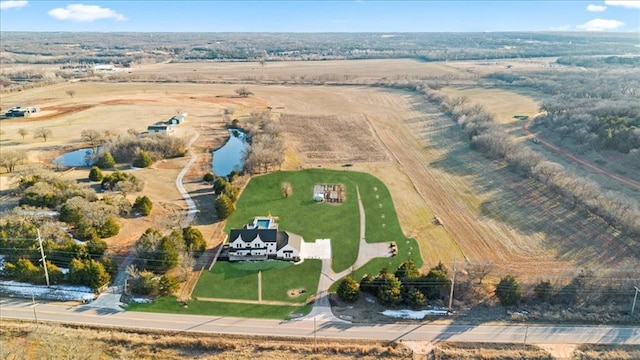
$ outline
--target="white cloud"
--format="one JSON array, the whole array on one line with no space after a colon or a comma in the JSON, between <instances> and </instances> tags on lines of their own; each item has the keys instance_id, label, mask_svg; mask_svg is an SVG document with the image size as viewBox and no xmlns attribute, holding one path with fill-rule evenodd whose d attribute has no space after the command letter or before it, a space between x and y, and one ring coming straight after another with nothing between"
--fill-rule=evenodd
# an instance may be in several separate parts
<instances>
[{"instance_id":1,"label":"white cloud","mask_svg":"<svg viewBox=\"0 0 640 360\"><path fill-rule=\"evenodd\" d=\"M623 26L624 22L618 20L608 19L603 19L597 18L587 22L584 24L577 26L578 29L588 31L599 31L614 30Z\"/></svg>"},{"instance_id":2,"label":"white cloud","mask_svg":"<svg viewBox=\"0 0 640 360\"><path fill-rule=\"evenodd\" d=\"M605 5L614 6L619 6L629 8L640 9L640 1L638 0L605 0Z\"/></svg>"},{"instance_id":3,"label":"white cloud","mask_svg":"<svg viewBox=\"0 0 640 360\"><path fill-rule=\"evenodd\" d=\"M605 11L607 7L606 6L590 4L590 5L587 6L586 10L590 12L601 12Z\"/></svg>"},{"instance_id":4,"label":"white cloud","mask_svg":"<svg viewBox=\"0 0 640 360\"><path fill-rule=\"evenodd\" d=\"M20 8L25 6L29 3L27 1L7 0L9 1L0 1L0 9Z\"/></svg>"},{"instance_id":5,"label":"white cloud","mask_svg":"<svg viewBox=\"0 0 640 360\"><path fill-rule=\"evenodd\" d=\"M49 15L59 20L68 20L82 22L89 22L101 19L114 19L118 21L122 21L126 20L125 16L109 8L104 8L97 5L71 4L63 8L56 8L49 11Z\"/></svg>"}]
</instances>

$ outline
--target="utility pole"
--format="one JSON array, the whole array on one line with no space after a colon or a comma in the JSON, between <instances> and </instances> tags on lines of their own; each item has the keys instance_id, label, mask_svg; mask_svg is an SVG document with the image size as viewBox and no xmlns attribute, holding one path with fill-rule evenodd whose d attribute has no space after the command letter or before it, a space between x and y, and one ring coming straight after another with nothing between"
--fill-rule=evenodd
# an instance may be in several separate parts
<instances>
[{"instance_id":1,"label":"utility pole","mask_svg":"<svg viewBox=\"0 0 640 360\"><path fill-rule=\"evenodd\" d=\"M454 256L453 272L452 277L451 285L450 290L450 294L448 307L451 312L452 307L452 303L454 291L455 282L456 270L456 264L457 266L456 260L456 256Z\"/></svg>"},{"instance_id":2,"label":"utility pole","mask_svg":"<svg viewBox=\"0 0 640 360\"><path fill-rule=\"evenodd\" d=\"M638 292L640 292L640 287L639 289L636 285L635 287L634 285L635 293L634 299L631 311L631 314L633 317L634 313L635 307L638 296Z\"/></svg>"},{"instance_id":3,"label":"utility pole","mask_svg":"<svg viewBox=\"0 0 640 360\"><path fill-rule=\"evenodd\" d=\"M314 353L317 353L317 332L316 317L313 318L314 324Z\"/></svg>"},{"instance_id":4,"label":"utility pole","mask_svg":"<svg viewBox=\"0 0 640 360\"><path fill-rule=\"evenodd\" d=\"M38 326L38 320L37 316L36 307L35 298L33 294L32 295L32 305L34 314L34 318L36 323L36 329Z\"/></svg>"},{"instance_id":5,"label":"utility pole","mask_svg":"<svg viewBox=\"0 0 640 360\"><path fill-rule=\"evenodd\" d=\"M43 265L44 269L47 287L50 287L50 284L48 272L46 261L46 256L44 255L44 251L39 229L37 229L37 231L39 246L41 254L41 261Z\"/></svg>"}]
</instances>

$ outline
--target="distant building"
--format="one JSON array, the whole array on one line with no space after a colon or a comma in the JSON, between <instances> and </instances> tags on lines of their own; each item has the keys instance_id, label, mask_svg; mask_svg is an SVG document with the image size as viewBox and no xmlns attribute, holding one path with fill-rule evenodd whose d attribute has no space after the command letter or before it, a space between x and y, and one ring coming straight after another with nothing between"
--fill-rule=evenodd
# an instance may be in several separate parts
<instances>
[{"instance_id":1,"label":"distant building","mask_svg":"<svg viewBox=\"0 0 640 360\"><path fill-rule=\"evenodd\" d=\"M116 67L114 65L108 64L95 64L93 67L93 71L96 72L114 72L118 71Z\"/></svg>"},{"instance_id":2,"label":"distant building","mask_svg":"<svg viewBox=\"0 0 640 360\"><path fill-rule=\"evenodd\" d=\"M23 108L19 106L18 107L14 107L8 110L5 114L6 117L23 117L28 116L31 114L39 112L39 108L35 106L32 106L24 108Z\"/></svg>"},{"instance_id":3,"label":"distant building","mask_svg":"<svg viewBox=\"0 0 640 360\"><path fill-rule=\"evenodd\" d=\"M165 123L169 124L178 125L183 123L185 120L187 116L187 113L183 113L172 117L172 118Z\"/></svg>"},{"instance_id":4,"label":"distant building","mask_svg":"<svg viewBox=\"0 0 640 360\"><path fill-rule=\"evenodd\" d=\"M175 133L175 129L174 125L170 124L167 124L163 122L148 126L147 130L149 134L157 133L162 134L166 134L170 135Z\"/></svg>"}]
</instances>

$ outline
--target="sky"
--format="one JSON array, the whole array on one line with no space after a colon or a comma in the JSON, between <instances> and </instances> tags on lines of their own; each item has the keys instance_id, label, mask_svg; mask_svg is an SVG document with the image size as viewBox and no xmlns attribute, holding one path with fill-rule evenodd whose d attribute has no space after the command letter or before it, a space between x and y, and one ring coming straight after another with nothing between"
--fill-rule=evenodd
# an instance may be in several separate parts
<instances>
[{"instance_id":1,"label":"sky","mask_svg":"<svg viewBox=\"0 0 640 360\"><path fill-rule=\"evenodd\" d=\"M130 32L473 32L496 31L595 31L640 32L640 0L614 0L584 1L580 0L486 1L481 0L429 1L319 0L310 1L294 0L282 1L260 0L215 1L211 0L189 1L127 1L51 1L35 0L27 1L4 1L0 2L0 31L84 31L107 32L115 31Z\"/></svg>"}]
</instances>

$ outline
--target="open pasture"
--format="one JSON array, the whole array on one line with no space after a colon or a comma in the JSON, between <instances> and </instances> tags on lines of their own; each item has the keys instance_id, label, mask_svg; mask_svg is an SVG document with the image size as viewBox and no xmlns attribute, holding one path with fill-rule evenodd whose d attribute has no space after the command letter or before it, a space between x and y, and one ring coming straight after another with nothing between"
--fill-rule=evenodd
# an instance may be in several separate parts
<instances>
[{"instance_id":1,"label":"open pasture","mask_svg":"<svg viewBox=\"0 0 640 360\"><path fill-rule=\"evenodd\" d=\"M543 191L507 171L501 164L490 161L470 150L466 141L460 138L452 121L442 116L421 97L405 91L357 86L324 86L246 85L255 95L248 98L237 98L234 93L237 84L146 83L68 83L3 95L2 106L35 105L46 111L48 107L93 106L77 113L66 114L40 121L35 117L25 120L2 121L2 148L23 148L32 152L31 163L46 164L56 152L84 146L80 141L80 130L93 128L125 131L130 128L141 130L151 123L169 118L179 110L190 114L180 136L189 137L196 132L202 134L196 145L223 141L222 112L229 105L235 106L237 118L271 106L275 118L301 115L335 119L346 122L366 120L371 130L369 134L385 152L385 158L370 162L354 163L353 170L371 172L387 185L398 213L403 235L417 239L426 265L433 266L439 259L450 265L453 259L493 263L506 272L536 276L543 269L574 269L578 267L627 266L637 264L638 256L624 250L630 243L600 224L558 202ZM319 162L309 160L297 152L294 134L285 133L289 167L316 167ZM169 72L192 66L206 68L211 66L232 69L250 64L163 64L155 65ZM46 142L32 138L31 131L40 127L52 127L53 137ZM352 154L335 154L339 162L324 161L323 167L340 167ZM397 60L397 73L412 75L412 68L407 68L405 60ZM301 63L284 63L279 71L286 72L286 66L291 66L294 74ZM152 179L172 185L176 177L167 176ZM31 133L23 140L16 131L27 127ZM442 219L444 227L431 222L434 214ZM170 196L165 201L181 204L183 200ZM354 61L343 64L357 70L359 62ZM69 88L77 91L73 98L65 93ZM188 180L197 182L200 175L193 173ZM415 66L429 66L433 64L415 62ZM324 136L336 136L328 128ZM149 180L147 190L157 186ZM340 73L339 67L325 71ZM338 150L344 152L351 150L346 147ZM585 231L585 221L591 230Z\"/></svg>"}]
</instances>

